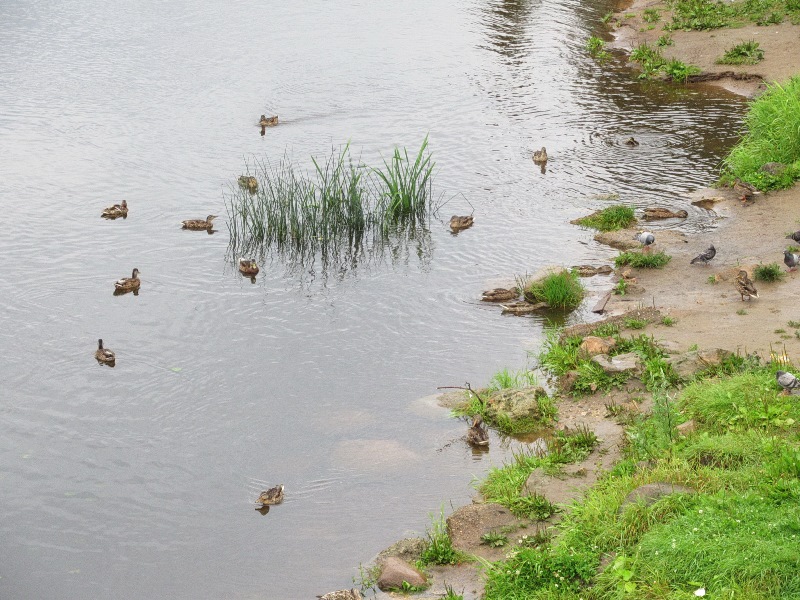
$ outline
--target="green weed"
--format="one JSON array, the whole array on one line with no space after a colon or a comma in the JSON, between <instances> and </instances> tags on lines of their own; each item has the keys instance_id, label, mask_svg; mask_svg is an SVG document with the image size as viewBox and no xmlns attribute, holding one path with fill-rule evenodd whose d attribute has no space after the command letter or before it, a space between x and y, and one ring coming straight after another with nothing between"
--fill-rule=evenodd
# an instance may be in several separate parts
<instances>
[{"instance_id":1,"label":"green weed","mask_svg":"<svg viewBox=\"0 0 800 600\"><path fill-rule=\"evenodd\" d=\"M722 58L715 61L719 64L731 64L735 65L748 64L755 64L764 59L764 51L760 48L760 44L752 40L735 45L726 51Z\"/></svg>"},{"instance_id":2,"label":"green weed","mask_svg":"<svg viewBox=\"0 0 800 600\"><path fill-rule=\"evenodd\" d=\"M628 317L623 320L625 327L631 329L642 329L648 325L648 321L631 317Z\"/></svg>"},{"instance_id":3,"label":"green weed","mask_svg":"<svg viewBox=\"0 0 800 600\"><path fill-rule=\"evenodd\" d=\"M628 287L628 281L623 278L616 283L613 289L614 294L623 296L626 295Z\"/></svg>"},{"instance_id":4,"label":"green weed","mask_svg":"<svg viewBox=\"0 0 800 600\"><path fill-rule=\"evenodd\" d=\"M427 544L420 557L420 562L423 566L432 565L449 565L456 564L461 561L463 557L460 554L453 546L448 532L443 510L442 510L438 518L431 515L432 526L426 530Z\"/></svg>"},{"instance_id":5,"label":"green weed","mask_svg":"<svg viewBox=\"0 0 800 600\"><path fill-rule=\"evenodd\" d=\"M642 18L645 22L650 23L656 23L661 20L660 14L658 10L652 8L648 8L643 11Z\"/></svg>"},{"instance_id":6,"label":"green weed","mask_svg":"<svg viewBox=\"0 0 800 600\"><path fill-rule=\"evenodd\" d=\"M656 45L659 47L664 47L673 45L674 41L670 34L664 34L657 39Z\"/></svg>"},{"instance_id":7,"label":"green weed","mask_svg":"<svg viewBox=\"0 0 800 600\"><path fill-rule=\"evenodd\" d=\"M754 268L754 278L758 281L770 282L781 281L785 276L785 274L781 268L777 263L771 263L766 265L760 264Z\"/></svg>"},{"instance_id":8,"label":"green weed","mask_svg":"<svg viewBox=\"0 0 800 600\"><path fill-rule=\"evenodd\" d=\"M612 56L605 48L606 44L601 38L592 35L587 41L586 46L587 50L591 56L600 62L607 60Z\"/></svg>"},{"instance_id":9,"label":"green weed","mask_svg":"<svg viewBox=\"0 0 800 600\"><path fill-rule=\"evenodd\" d=\"M504 369L495 373L490 380L488 390L493 391L504 389L514 389L537 385L538 381L535 372L530 370L509 371L508 369Z\"/></svg>"},{"instance_id":10,"label":"green weed","mask_svg":"<svg viewBox=\"0 0 800 600\"><path fill-rule=\"evenodd\" d=\"M486 533L481 536L481 544L487 545L491 547L500 547L504 546L508 544L508 537L506 534L499 532L491 531Z\"/></svg>"},{"instance_id":11,"label":"green weed","mask_svg":"<svg viewBox=\"0 0 800 600\"><path fill-rule=\"evenodd\" d=\"M670 327L676 324L678 320L674 318L669 316L665 316L661 319L661 323L666 326Z\"/></svg>"},{"instance_id":12,"label":"green weed","mask_svg":"<svg viewBox=\"0 0 800 600\"><path fill-rule=\"evenodd\" d=\"M743 316L748 314L748 311L744 309L740 309L736 311L737 316L738 315Z\"/></svg>"}]
</instances>

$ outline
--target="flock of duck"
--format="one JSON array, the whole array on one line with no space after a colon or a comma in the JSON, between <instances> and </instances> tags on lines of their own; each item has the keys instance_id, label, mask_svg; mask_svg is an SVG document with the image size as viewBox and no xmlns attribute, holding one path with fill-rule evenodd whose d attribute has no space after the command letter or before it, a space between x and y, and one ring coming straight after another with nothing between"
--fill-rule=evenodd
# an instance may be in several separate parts
<instances>
[{"instance_id":1,"label":"flock of duck","mask_svg":"<svg viewBox=\"0 0 800 600\"><path fill-rule=\"evenodd\" d=\"M284 498L284 486L281 484L262 492L256 501L257 509L266 513L272 505L280 504ZM130 277L121 278L114 283L114 295L120 295L130 293L137 295L141 284L138 268L134 268ZM209 214L205 219L191 219L182 221L182 229L214 233L213 222L218 216ZM127 200L123 200L119 203L102 209L101 217L108 220L114 220L120 218L126 219L129 211ZM111 349L105 348L102 338L98 340L98 346L94 356L98 364L113 367L116 363L116 355ZM260 268L253 258L240 258L238 262L239 271L254 282ZM257 191L258 184L256 178L251 176L241 176L238 181L239 185L245 189L253 192ZM259 123L261 130L261 135L265 135L265 128L278 125L278 116L267 117L262 114Z\"/></svg>"}]
</instances>

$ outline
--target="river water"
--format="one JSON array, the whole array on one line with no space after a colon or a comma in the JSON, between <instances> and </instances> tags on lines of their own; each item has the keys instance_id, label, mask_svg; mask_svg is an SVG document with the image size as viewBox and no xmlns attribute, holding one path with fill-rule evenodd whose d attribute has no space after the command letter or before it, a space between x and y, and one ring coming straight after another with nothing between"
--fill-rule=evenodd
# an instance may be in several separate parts
<instances>
[{"instance_id":1,"label":"river water","mask_svg":"<svg viewBox=\"0 0 800 600\"><path fill-rule=\"evenodd\" d=\"M471 482L508 453L496 438L489 454L475 455L455 439L467 428L426 397L442 385L483 384L500 368L523 368L542 338L543 319L508 317L478 302L481 290L551 264L598 263L614 255L567 221L605 205L598 194L618 193L622 202L684 207L683 193L712 181L720 158L733 141L745 102L720 90L638 83L619 57L602 68L585 55L584 44L610 6L605 1L545 0L375 3L363 1L254 2L250 0L192 2L23 1L0 4L0 199L5 226L0 242L0 486L0 595L3 599L144 598L306 598L349 585L360 564L400 537L425 530L431 514L470 501ZM228 261L223 196L250 160L290 156L299 167L347 142L366 163L377 164L397 145L415 151L427 133L437 168L435 188L448 201L424 245L400 248L386 259L341 271L289 268L278 256L266 261L254 286ZM259 491L278 482L286 485L286 501L263 516L252 508ZM140 295L112 296L113 282L137 267L142 271ZM180 230L180 220L221 214L216 235ZM92 356L99 337L118 354L115 369L98 366ZM454 237L445 226L450 215L475 213L475 227ZM102 221L101 208L126 198L131 210L127 220ZM280 115L280 125L261 137L255 123L261 113ZM545 175L529 159L544 144L551 158ZM688 206L690 229L708 226L708 214ZM637 149L621 143L632 134L642 143ZM608 285L607 278L587 282L594 291Z\"/></svg>"}]
</instances>

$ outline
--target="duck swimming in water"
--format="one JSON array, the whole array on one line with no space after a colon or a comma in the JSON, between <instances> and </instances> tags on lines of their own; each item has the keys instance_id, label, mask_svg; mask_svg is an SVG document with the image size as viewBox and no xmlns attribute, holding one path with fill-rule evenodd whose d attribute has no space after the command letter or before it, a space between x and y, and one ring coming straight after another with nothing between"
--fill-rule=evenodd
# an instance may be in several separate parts
<instances>
[{"instance_id":1,"label":"duck swimming in water","mask_svg":"<svg viewBox=\"0 0 800 600\"><path fill-rule=\"evenodd\" d=\"M534 151L533 156L533 162L537 164L543 164L548 161L548 157L547 152L544 146L539 150Z\"/></svg>"},{"instance_id":2,"label":"duck swimming in water","mask_svg":"<svg viewBox=\"0 0 800 600\"><path fill-rule=\"evenodd\" d=\"M126 200L122 200L121 204L115 204L111 206L104 208L101 215L104 218L112 220L121 217L126 219L128 212L128 208Z\"/></svg>"},{"instance_id":3,"label":"duck swimming in water","mask_svg":"<svg viewBox=\"0 0 800 600\"><path fill-rule=\"evenodd\" d=\"M268 506L279 504L284 500L284 485L281 484L262 492L256 502L258 509Z\"/></svg>"},{"instance_id":4,"label":"duck swimming in water","mask_svg":"<svg viewBox=\"0 0 800 600\"><path fill-rule=\"evenodd\" d=\"M198 219L192 220L186 220L182 221L182 228L192 230L205 230L210 231L213 229L213 225L212 221L218 216L216 215L208 215L205 220Z\"/></svg>"},{"instance_id":5,"label":"duck swimming in water","mask_svg":"<svg viewBox=\"0 0 800 600\"><path fill-rule=\"evenodd\" d=\"M254 277L259 273L259 268L256 262L252 259L240 258L238 267L240 272L244 275Z\"/></svg>"},{"instance_id":6,"label":"duck swimming in water","mask_svg":"<svg viewBox=\"0 0 800 600\"><path fill-rule=\"evenodd\" d=\"M474 222L473 216L457 216L455 215L451 217L449 224L452 232L455 233L472 226Z\"/></svg>"},{"instance_id":7,"label":"duck swimming in water","mask_svg":"<svg viewBox=\"0 0 800 600\"><path fill-rule=\"evenodd\" d=\"M95 353L95 357L98 362L99 363L114 367L115 363L115 353L109 349L103 348L103 339L98 339L98 348Z\"/></svg>"},{"instance_id":8,"label":"duck swimming in water","mask_svg":"<svg viewBox=\"0 0 800 600\"><path fill-rule=\"evenodd\" d=\"M268 118L263 113L260 118L259 125L262 127L278 126L278 116L276 115Z\"/></svg>"},{"instance_id":9,"label":"duck swimming in water","mask_svg":"<svg viewBox=\"0 0 800 600\"><path fill-rule=\"evenodd\" d=\"M483 425L483 421L481 415L475 415L473 419L472 425L468 430L466 437L467 442L471 445L476 446L489 446L489 437L488 432Z\"/></svg>"},{"instance_id":10,"label":"duck swimming in water","mask_svg":"<svg viewBox=\"0 0 800 600\"><path fill-rule=\"evenodd\" d=\"M127 278L121 278L115 282L115 294L118 294L130 292L138 292L141 282L138 276L139 272L138 268L134 268L131 277Z\"/></svg>"}]
</instances>

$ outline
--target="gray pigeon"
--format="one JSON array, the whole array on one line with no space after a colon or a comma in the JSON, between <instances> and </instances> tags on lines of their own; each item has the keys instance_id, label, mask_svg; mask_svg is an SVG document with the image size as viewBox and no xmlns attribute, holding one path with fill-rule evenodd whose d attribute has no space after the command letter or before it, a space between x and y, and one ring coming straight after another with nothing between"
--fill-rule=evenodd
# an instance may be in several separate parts
<instances>
[{"instance_id":1,"label":"gray pigeon","mask_svg":"<svg viewBox=\"0 0 800 600\"><path fill-rule=\"evenodd\" d=\"M798 230L791 234L786 236L786 239L790 239L798 243L800 243L800 230Z\"/></svg>"},{"instance_id":2,"label":"gray pigeon","mask_svg":"<svg viewBox=\"0 0 800 600\"><path fill-rule=\"evenodd\" d=\"M793 389L800 388L800 381L791 373L780 370L776 374L777 383L781 386L786 394L790 394Z\"/></svg>"},{"instance_id":3,"label":"gray pigeon","mask_svg":"<svg viewBox=\"0 0 800 600\"><path fill-rule=\"evenodd\" d=\"M654 234L650 232L645 231L637 234L633 236L633 239L641 243L645 249L651 245L655 242L655 238Z\"/></svg>"},{"instance_id":4,"label":"gray pigeon","mask_svg":"<svg viewBox=\"0 0 800 600\"><path fill-rule=\"evenodd\" d=\"M800 254L795 254L787 250L784 253L784 263L789 269L789 271L795 271L797 266L800 261Z\"/></svg>"},{"instance_id":5,"label":"gray pigeon","mask_svg":"<svg viewBox=\"0 0 800 600\"><path fill-rule=\"evenodd\" d=\"M714 258L716 254L716 250L713 243L706 251L700 254L690 261L690 264L694 264L698 263L703 264L707 264Z\"/></svg>"}]
</instances>

